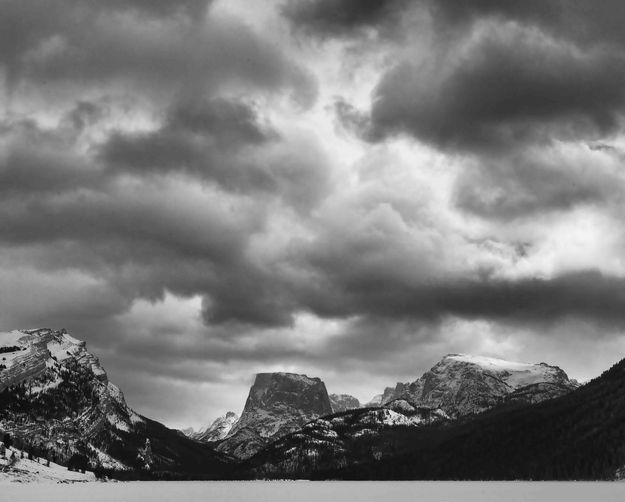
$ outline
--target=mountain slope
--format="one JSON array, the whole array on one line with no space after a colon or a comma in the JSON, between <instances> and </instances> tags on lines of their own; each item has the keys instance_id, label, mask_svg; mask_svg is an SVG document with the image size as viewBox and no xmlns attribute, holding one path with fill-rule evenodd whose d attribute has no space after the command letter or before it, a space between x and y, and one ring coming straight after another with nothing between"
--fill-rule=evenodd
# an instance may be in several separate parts
<instances>
[{"instance_id":1,"label":"mountain slope","mask_svg":"<svg viewBox=\"0 0 625 502\"><path fill-rule=\"evenodd\" d=\"M62 466L53 462L48 462L46 459L36 458L29 459L27 453L15 448L11 447L7 449L5 458L0 457L0 485L4 482L19 483L35 482L40 483L67 483L90 482L97 480L93 472L89 471L81 472L77 470L68 470L67 466Z\"/></svg>"},{"instance_id":2,"label":"mountain slope","mask_svg":"<svg viewBox=\"0 0 625 502\"><path fill-rule=\"evenodd\" d=\"M237 422L239 417L236 413L229 411L223 416L219 417L208 427L196 433L192 433L189 437L205 442L211 442L223 440L229 434L233 427Z\"/></svg>"},{"instance_id":3,"label":"mountain slope","mask_svg":"<svg viewBox=\"0 0 625 502\"><path fill-rule=\"evenodd\" d=\"M449 354L417 380L411 383L398 383L395 389L387 388L383 395L382 404L398 398L405 399L417 406L442 409L450 416L455 418L471 414L478 414L508 399L529 402L538 402L565 394L577 387L577 382L570 380L564 371L557 367L544 363L534 364L514 362L493 358L463 354Z\"/></svg>"},{"instance_id":4,"label":"mountain slope","mask_svg":"<svg viewBox=\"0 0 625 502\"><path fill-rule=\"evenodd\" d=\"M87 351L86 344L70 336L63 330L38 329L0 333L0 430L11 434L16 445L31 450L40 457L50 456L53 461L64 464L81 457L93 467L128 471L128 477L134 472L166 473L169 477L179 473L201 475L222 474L226 468L225 458L210 448L183 437L177 432L139 415L128 407L120 390L110 382L98 359Z\"/></svg>"},{"instance_id":5,"label":"mountain slope","mask_svg":"<svg viewBox=\"0 0 625 502\"><path fill-rule=\"evenodd\" d=\"M297 431L272 443L246 462L240 467L241 477L256 478L293 478L306 477L315 472L335 469L374 458L379 459L399 452L399 446L393 442L386 441L386 433L391 430L432 426L447 423L450 418L440 409L417 408L402 400L396 400L383 407L355 409L329 415L313 420Z\"/></svg>"},{"instance_id":6,"label":"mountain slope","mask_svg":"<svg viewBox=\"0 0 625 502\"><path fill-rule=\"evenodd\" d=\"M320 416L330 414L332 410L325 385L320 379L291 373L258 373L248 396L243 413L224 441L219 444L218 450L238 458L248 458L268 443L300 428L307 422Z\"/></svg>"}]
</instances>

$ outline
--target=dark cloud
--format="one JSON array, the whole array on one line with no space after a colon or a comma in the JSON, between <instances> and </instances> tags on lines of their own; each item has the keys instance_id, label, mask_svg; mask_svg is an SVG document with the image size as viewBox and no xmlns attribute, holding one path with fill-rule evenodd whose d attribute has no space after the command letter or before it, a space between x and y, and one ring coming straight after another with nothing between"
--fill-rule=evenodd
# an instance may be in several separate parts
<instances>
[{"instance_id":1,"label":"dark cloud","mask_svg":"<svg viewBox=\"0 0 625 502\"><path fill-rule=\"evenodd\" d=\"M383 20L387 20L398 14L403 4L408 3L404 0L289 0L282 8L283 15L292 22L295 27L303 29L308 32L325 36L343 36L352 34L364 28L371 27L378 27Z\"/></svg>"},{"instance_id":2,"label":"dark cloud","mask_svg":"<svg viewBox=\"0 0 625 502\"><path fill-rule=\"evenodd\" d=\"M501 23L508 21L535 26L559 38L564 38L587 46L622 44L625 40L619 21L625 16L625 8L620 0L606 0L591 6L583 0L528 0L521 2L493 0L470 0L459 2L452 0L418 0L412 1L398 0L368 1L312 0L288 0L283 7L283 13L295 26L313 34L341 37L360 35L362 28L374 28L397 37L399 32L414 29L414 25L404 23L405 19L430 18L434 23L435 36L440 40L459 38L478 21L489 20Z\"/></svg>"},{"instance_id":3,"label":"dark cloud","mask_svg":"<svg viewBox=\"0 0 625 502\"><path fill-rule=\"evenodd\" d=\"M167 290L183 296L204 295L204 314L207 322L282 325L292 323L293 305L279 273L257 261L249 249L255 236L264 232L271 208L303 210L315 204L327 181L327 168L320 148L310 141L294 143L312 152L311 158L301 158L293 143L284 142L271 130L259 126L251 109L239 103L219 101L191 108L172 107L160 132L140 138L131 135L120 148L119 132L106 141L100 162L93 157L94 148L79 152L78 144L83 130L67 120L77 110L93 112L94 108L80 104L62 118L59 127L47 129L28 121L5 125L0 178L2 182L0 241L9 250L7 266L24 261L55 276L74 271L93 277L95 291L104 287L109 298L117 295L114 310L129 306L134 297L160 299ZM210 172L192 172L189 180L179 175L187 169L182 163L186 158L215 163ZM265 148L269 142L271 151L245 152L256 162L240 160L246 148ZM54 302L59 313L73 319L77 315ZM108 165L124 160L122 171L108 169ZM92 311L84 303L72 302L83 310L86 317ZM44 271L35 281L49 287ZM92 307L108 313L98 301ZM173 164L152 164L171 158ZM194 134L203 147L195 148ZM163 177L159 166L172 175ZM212 182L198 186L196 179ZM266 192L261 198L249 196ZM49 308L41 315L50 317Z\"/></svg>"},{"instance_id":4,"label":"dark cloud","mask_svg":"<svg viewBox=\"0 0 625 502\"><path fill-rule=\"evenodd\" d=\"M160 100L169 95L195 96L217 91L225 87L241 91L260 88L270 92L278 89L290 93L293 99L303 106L309 106L316 98L316 86L310 75L241 21L227 17L188 15L171 15L173 11L188 11L187 7L203 3L190 1L181 3L170 2L99 2L64 0L51 6L46 2L27 3L14 1L3 2L0 8L0 63L5 69L10 90L14 93L20 84L35 81L38 92L84 92L85 88L101 89L103 85L121 85L127 93L130 86L145 97L152 95ZM148 22L132 13L145 10L157 16ZM39 82L46 82L46 87L38 87Z\"/></svg>"},{"instance_id":5,"label":"dark cloud","mask_svg":"<svg viewBox=\"0 0 625 502\"><path fill-rule=\"evenodd\" d=\"M268 127L261 125L252 107L242 103L217 99L209 102L191 103L175 106L168 113L162 126L154 132L134 133L115 132L101 147L100 156L105 163L126 171L143 173L165 171L189 172L200 177L217 179L225 186L234 187L242 185L261 188L268 185L267 173L258 172L257 166L236 166L238 149L251 148L278 139L273 131Z\"/></svg>"},{"instance_id":6,"label":"dark cloud","mask_svg":"<svg viewBox=\"0 0 625 502\"><path fill-rule=\"evenodd\" d=\"M514 323L552 324L570 317L587 319L613 326L622 326L625 319L623 315L625 304L622 279L594 270L582 270L557 274L549 278L530 277L514 279L499 278L487 269L476 271L475 278L459 274L450 275L435 269L434 252L429 256L420 255L423 261L417 268L408 255L396 254L396 250L382 251L392 241L380 236L375 248L372 240L368 245L369 249L349 245L339 251L335 248L330 253L319 246L314 251L314 266L318 272L317 281L302 289L303 307L321 316L349 317L363 315L399 320L419 320L437 323L449 316L471 319L493 319Z\"/></svg>"},{"instance_id":7,"label":"dark cloud","mask_svg":"<svg viewBox=\"0 0 625 502\"><path fill-rule=\"evenodd\" d=\"M624 6L610 1L590 9L584 2L551 1L503 2L488 0L457 2L443 0L435 2L417 2L404 7L405 13L416 8L422 18L428 11L433 21L430 30L430 47L424 52L424 38L417 38L415 50L395 47L401 60L382 75L373 95L370 114L356 110L344 100L338 102L336 112L342 123L368 141L381 141L390 135L407 134L438 148L477 151L496 148L507 149L517 144L581 139L593 141L614 133L620 128L625 104L625 59L621 53L622 30L616 30L614 21ZM395 30L405 29L404 25L396 24ZM372 17L380 23L383 15ZM320 9L316 18L324 19Z\"/></svg>"},{"instance_id":8,"label":"dark cloud","mask_svg":"<svg viewBox=\"0 0 625 502\"><path fill-rule=\"evenodd\" d=\"M0 61L6 65L11 73L16 71L26 63L23 58L37 50L53 50L55 43L62 43L76 37L85 38L85 32L91 32L99 17L110 15L137 13L154 15L158 17L168 17L177 11L198 12L206 8L209 2L202 0L183 0L178 2L134 0L115 0L107 2L96 2L89 0L61 0L53 5L41 0L36 0L27 3L9 0L0 5Z\"/></svg>"},{"instance_id":9,"label":"dark cloud","mask_svg":"<svg viewBox=\"0 0 625 502\"><path fill-rule=\"evenodd\" d=\"M94 118L95 108L90 104L82 102L68 114L68 122L72 129L47 130L42 128L34 121L25 119L13 121L8 120L0 124L0 146L3 154L0 160L0 192L5 198L15 196L22 200L29 195L47 193L59 193L65 190L72 190L87 186L95 186L101 181L97 168L87 165L84 159L74 153L76 137L74 128L83 129L87 121Z\"/></svg>"},{"instance_id":10,"label":"dark cloud","mask_svg":"<svg viewBox=\"0 0 625 502\"><path fill-rule=\"evenodd\" d=\"M271 126L260 119L253 107L248 104L220 99L208 101L192 102L174 105L167 114L161 127L152 132L142 133L114 132L100 148L99 156L102 161L116 170L141 175L152 173L184 173L204 181L211 181L230 191L246 193L253 192L263 192L276 194L294 207L304 209L312 207L323 193L327 185L328 161L314 143L282 138ZM291 153L292 142L299 142L300 146L315 153L315 160L299 157Z\"/></svg>"},{"instance_id":11,"label":"dark cloud","mask_svg":"<svg viewBox=\"0 0 625 502\"><path fill-rule=\"evenodd\" d=\"M396 378L413 379L446 352L463 350L495 353L530 343L540 355L541 339L564 341L571 326L578 346L589 347L582 334L615 344L625 324L622 270L622 127L625 108L622 2L533 1L290 1L258 17L241 2L139 0L31 2L0 1L0 68L7 92L0 100L6 110L0 129L0 322L7 328L47 325L66 327L87 340L143 410L174 421L155 389L194 389L176 404L207 387L212 411L222 413L220 395L230 395L227 406L242 405L252 372L280 369L308 372L360 389L379 377L380 391ZM341 92L330 118L323 103L316 103L318 84L324 99ZM590 235L564 235L580 214ZM365 141L333 134L331 118ZM321 39L320 44L301 44L301 32ZM370 94L370 110L359 108Z\"/></svg>"},{"instance_id":12,"label":"dark cloud","mask_svg":"<svg viewBox=\"0 0 625 502\"><path fill-rule=\"evenodd\" d=\"M74 108L66 114L65 119L66 122L77 131L81 132L97 123L99 121L106 116L107 112L106 107L99 103L81 100L77 102Z\"/></svg>"},{"instance_id":13,"label":"dark cloud","mask_svg":"<svg viewBox=\"0 0 625 502\"><path fill-rule=\"evenodd\" d=\"M253 238L264 231L270 210L309 212L324 194L328 180L328 163L321 145L294 130L280 135L257 114L253 99L291 98L300 110L314 102L316 89L310 75L246 23L226 15L204 16L208 2L95 2L68 0L56 4L5 2L0 7L0 65L6 72L13 112L0 128L0 160L2 245L7 268L27 263L37 270L31 287L50 292L50 277L77 274L77 288L85 280L94 291L105 291L101 299L116 298L107 309L87 293L78 304L86 317L98 310L110 316L125 311L136 298L162 299L167 290L183 296L205 296L205 317L215 323L234 322L276 324L291 323L291 309L273 309L274 279L247 251ZM18 111L32 95L46 103L47 120L28 119ZM77 318L62 302L52 302L35 319ZM114 126L151 116L157 117L153 132L138 132ZM221 93L250 96L245 102Z\"/></svg>"},{"instance_id":14,"label":"dark cloud","mask_svg":"<svg viewBox=\"0 0 625 502\"><path fill-rule=\"evenodd\" d=\"M625 299L622 279L604 275L596 271L582 271L562 275L549 279L523 279L514 281L502 280L480 281L462 281L416 291L413 297L413 309L426 315L448 313L467 318L483 318L508 319L518 322L552 322L562 318L571 317L591 318L609 324L621 325L625 319L623 315ZM396 309L397 303L390 301L388 306L401 316L401 309Z\"/></svg>"},{"instance_id":15,"label":"dark cloud","mask_svg":"<svg viewBox=\"0 0 625 502\"><path fill-rule=\"evenodd\" d=\"M141 13L145 13L157 16L170 16L181 12L187 15L194 16L200 16L208 9L214 0L113 0L105 3L101 8L116 8L124 10L135 10Z\"/></svg>"},{"instance_id":16,"label":"dark cloud","mask_svg":"<svg viewBox=\"0 0 625 502\"><path fill-rule=\"evenodd\" d=\"M484 19L493 19L499 21L511 21L528 25L534 25L558 38L564 38L586 46L621 44L625 41L625 37L619 26L619 21L625 14L625 6L617 0L606 0L591 6L583 0L530 0L522 2L489 0L471 0L464 2L456 2L452 0L424 0L423 4L427 6L437 23L437 28L442 30L446 36L450 36L452 30L456 30L463 25L470 25Z\"/></svg>"},{"instance_id":17,"label":"dark cloud","mask_svg":"<svg viewBox=\"0 0 625 502\"><path fill-rule=\"evenodd\" d=\"M520 142L528 142L602 137L614 133L620 123L625 103L625 94L622 83L625 79L625 61L620 54L583 52L554 40L546 40L536 33L495 29L483 33L478 42L470 42L459 55L454 51L444 53L443 59L419 65L406 60L384 76L377 88L371 115L374 135L383 136L390 133L405 132L434 145L445 148L478 150L510 147Z\"/></svg>"}]
</instances>

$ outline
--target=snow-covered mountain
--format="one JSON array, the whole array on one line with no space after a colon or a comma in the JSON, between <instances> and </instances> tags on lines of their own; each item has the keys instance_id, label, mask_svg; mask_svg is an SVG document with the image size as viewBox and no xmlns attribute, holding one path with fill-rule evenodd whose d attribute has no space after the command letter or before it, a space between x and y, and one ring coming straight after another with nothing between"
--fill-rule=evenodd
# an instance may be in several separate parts
<instances>
[{"instance_id":1,"label":"snow-covered mountain","mask_svg":"<svg viewBox=\"0 0 625 502\"><path fill-rule=\"evenodd\" d=\"M39 329L35 330L15 331L0 334L0 345L1 349L0 391L12 390L3 394L4 407L0 412L0 428L13 434L44 445L58 460L67 461L72 455L86 453L83 444L86 437L98 437L102 432L115 431L130 432L143 425L145 420L128 407L120 390L108 380L106 373L96 358L86 350L86 344L72 337L63 330ZM113 459L102 450L99 443L91 443L91 448L101 465L111 468L128 468L129 466Z\"/></svg>"},{"instance_id":2,"label":"snow-covered mountain","mask_svg":"<svg viewBox=\"0 0 625 502\"><path fill-rule=\"evenodd\" d=\"M87 351L86 343L71 336L64 330L35 329L0 333L0 431L10 434L16 447L31 449L36 455L61 464L79 459L92 467L117 470L154 470L165 469L170 472L184 472L200 461L219 470L224 458L208 447L189 440L160 424L137 414L127 405L120 389L110 382L104 369L97 358Z\"/></svg>"},{"instance_id":3,"label":"snow-covered mountain","mask_svg":"<svg viewBox=\"0 0 625 502\"><path fill-rule=\"evenodd\" d=\"M268 443L300 428L307 422L320 416L330 414L332 409L325 385L320 379L292 373L261 373L256 375L255 382L251 388L243 411L240 418L223 442L216 449L239 458L250 457Z\"/></svg>"},{"instance_id":4,"label":"snow-covered mountain","mask_svg":"<svg viewBox=\"0 0 625 502\"><path fill-rule=\"evenodd\" d=\"M411 383L398 383L394 389L387 388L383 394L382 405L400 397L417 406L442 409L452 418L481 412L507 400L514 400L532 403L538 402L565 394L578 387L577 381L570 380L564 371L557 367L542 363L534 364L508 361L494 358L461 354L449 354L417 380Z\"/></svg>"},{"instance_id":5,"label":"snow-covered mountain","mask_svg":"<svg viewBox=\"0 0 625 502\"><path fill-rule=\"evenodd\" d=\"M238 420L238 415L230 410L224 415L218 418L208 427L197 432L191 434L190 437L202 441L209 442L218 441L224 439L229 433Z\"/></svg>"},{"instance_id":6,"label":"snow-covered mountain","mask_svg":"<svg viewBox=\"0 0 625 502\"><path fill-rule=\"evenodd\" d=\"M331 407L333 412L339 412L354 409L360 408L360 403L358 399L350 395L346 394L330 394L329 396Z\"/></svg>"}]
</instances>

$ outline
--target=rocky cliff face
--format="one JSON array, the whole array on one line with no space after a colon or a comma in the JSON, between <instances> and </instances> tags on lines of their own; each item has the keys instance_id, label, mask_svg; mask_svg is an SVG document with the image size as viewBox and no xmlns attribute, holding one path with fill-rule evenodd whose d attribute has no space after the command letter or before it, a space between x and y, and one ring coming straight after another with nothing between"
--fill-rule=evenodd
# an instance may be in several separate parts
<instances>
[{"instance_id":1,"label":"rocky cliff face","mask_svg":"<svg viewBox=\"0 0 625 502\"><path fill-rule=\"evenodd\" d=\"M392 390L387 388L383 396L383 404L399 398L405 399L415 405L431 408L440 408L452 418L481 412L507 400L514 400L533 403L559 396L569 392L578 386L577 382L570 380L564 371L559 368L545 363L533 364L507 361L499 359L461 354L449 354L421 377L412 383L400 383Z\"/></svg>"},{"instance_id":2,"label":"rocky cliff face","mask_svg":"<svg viewBox=\"0 0 625 502\"><path fill-rule=\"evenodd\" d=\"M220 441L226 437L237 422L239 417L236 413L229 411L223 416L219 417L207 428L191 435L195 439L206 442Z\"/></svg>"},{"instance_id":3,"label":"rocky cliff face","mask_svg":"<svg viewBox=\"0 0 625 502\"><path fill-rule=\"evenodd\" d=\"M334 413L344 411L360 408L360 403L358 399L350 395L344 394L331 394L329 397L332 410Z\"/></svg>"},{"instance_id":4,"label":"rocky cliff face","mask_svg":"<svg viewBox=\"0 0 625 502\"><path fill-rule=\"evenodd\" d=\"M224 441L218 446L218 450L239 458L248 458L268 443L300 428L309 421L332 412L330 401L324 383L318 378L309 378L308 376L289 373L262 373L257 375L246 402L243 413Z\"/></svg>"},{"instance_id":5,"label":"rocky cliff face","mask_svg":"<svg viewBox=\"0 0 625 502\"><path fill-rule=\"evenodd\" d=\"M28 441L42 445L61 461L69 459L72 455L92 453L103 466L113 468L127 468L125 464L114 459L93 443L85 444L85 438L96 437L107 431L120 431L128 433L145 424L144 420L126 405L122 391L109 381L97 358L88 352L85 343L72 337L63 330L37 329L39 330L14 331L0 334L0 347L4 347L0 359L0 390L4 404L0 413L0 428Z\"/></svg>"},{"instance_id":6,"label":"rocky cliff face","mask_svg":"<svg viewBox=\"0 0 625 502\"><path fill-rule=\"evenodd\" d=\"M38 329L0 333L0 431L11 433L15 445L34 451L35 456L49 457L54 462L66 464L74 457L79 457L92 466L118 470L155 470L162 468L172 471L186 471L186 465L201 461L216 468L223 463L221 457L208 448L187 439L159 424L137 414L127 405L120 389L111 383L97 358L87 351L85 342L75 339L63 330ZM150 449L153 453L146 461L145 444L151 444Z\"/></svg>"}]
</instances>

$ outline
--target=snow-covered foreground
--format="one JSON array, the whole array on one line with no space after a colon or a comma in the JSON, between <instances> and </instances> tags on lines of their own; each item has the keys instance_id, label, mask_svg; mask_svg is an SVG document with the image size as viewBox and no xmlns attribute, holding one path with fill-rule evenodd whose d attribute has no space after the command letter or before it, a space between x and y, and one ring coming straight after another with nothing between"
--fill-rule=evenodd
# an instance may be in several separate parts
<instances>
[{"instance_id":1,"label":"snow-covered foreground","mask_svg":"<svg viewBox=\"0 0 625 502\"><path fill-rule=\"evenodd\" d=\"M34 460L28 460L27 457L20 459L20 450L14 449L9 450L8 457L12 452L16 452L17 458L14 465L7 468L8 459L0 459L0 500L4 501L5 488L7 484L34 483L68 483L91 482L96 480L94 474L88 471L84 473L70 471L65 467L51 461L48 467L45 460L41 459L38 462Z\"/></svg>"},{"instance_id":2,"label":"snow-covered foreground","mask_svg":"<svg viewBox=\"0 0 625 502\"><path fill-rule=\"evenodd\" d=\"M123 483L89 483L69 485L15 484L0 484L0 499L4 502L43 500L47 502L110 502L132 502L136 501L165 502L180 500L187 502L214 500L222 502L234 501L277 502L333 500L344 500L373 501L390 500L394 502L420 500L431 502L482 501L486 502L547 501L559 500L574 501L599 500L603 502L621 502L625 493L625 485L618 483L538 483L514 482L508 483L424 482L144 482Z\"/></svg>"}]
</instances>

